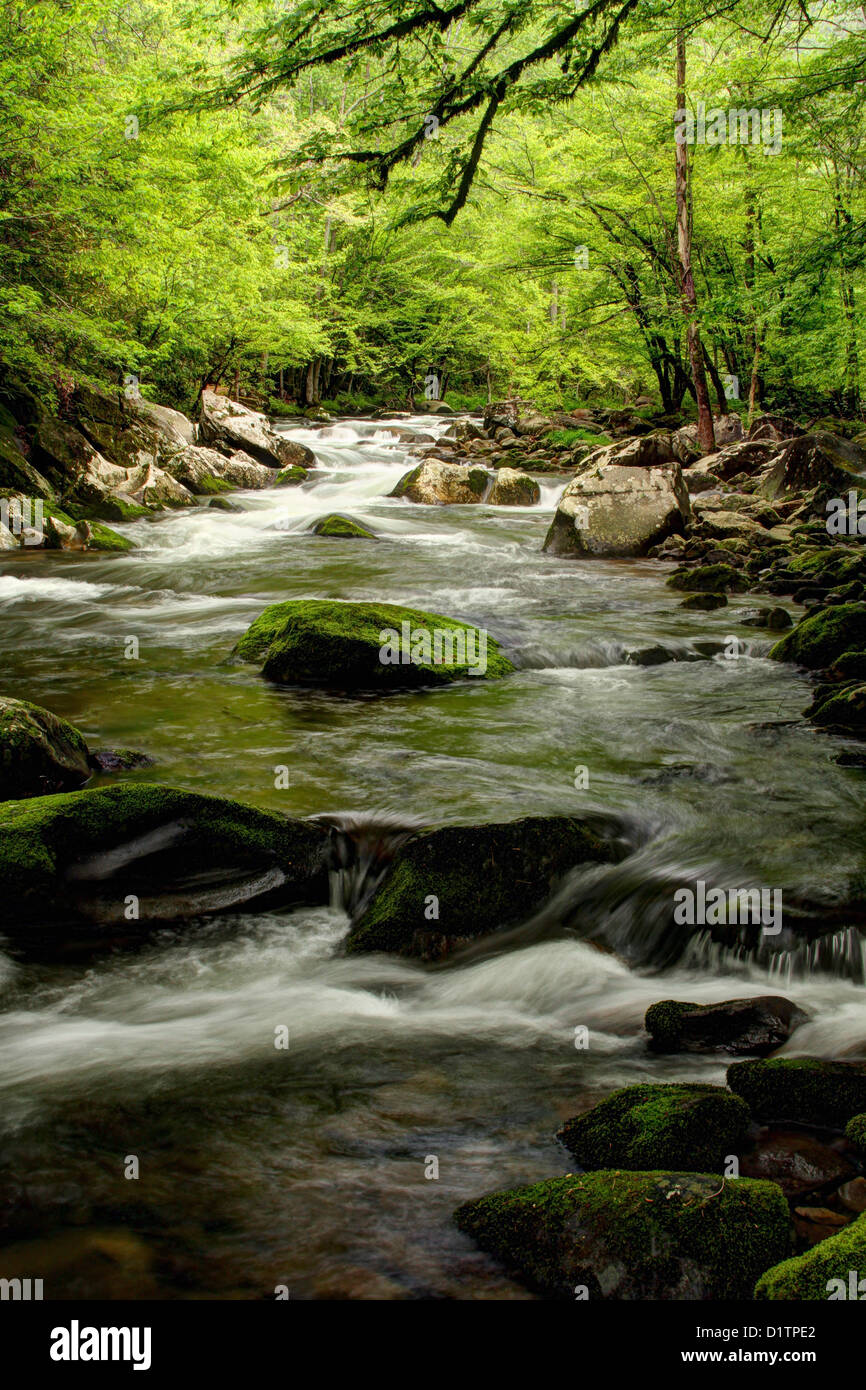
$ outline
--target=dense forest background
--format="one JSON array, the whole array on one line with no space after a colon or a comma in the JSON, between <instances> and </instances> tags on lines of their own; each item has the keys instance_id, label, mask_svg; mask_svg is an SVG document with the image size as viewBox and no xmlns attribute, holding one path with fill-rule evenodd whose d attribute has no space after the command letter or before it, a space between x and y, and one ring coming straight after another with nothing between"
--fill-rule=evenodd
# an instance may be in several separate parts
<instances>
[{"instance_id":1,"label":"dense forest background","mask_svg":"<svg viewBox=\"0 0 866 1390\"><path fill-rule=\"evenodd\" d=\"M713 408L723 409L734 376L744 405L855 418L862 410L864 262L864 94L866 9L839 3L697 7L688 0L569 4L534 0L476 0L441 9L422 0L352 0L335 8L289 1L49 0L0 8L0 390L27 384L60 409L77 383L136 384L146 396L189 410L208 381L287 413L322 403L338 408L421 402L431 373L452 406L474 406L512 391L549 407L632 402L646 393L665 410L693 409L695 392L687 345L689 314L698 326ZM675 122L679 87L687 109L761 108L780 120L778 143L689 143L687 204L694 300L684 304L677 220Z\"/></svg>"}]
</instances>

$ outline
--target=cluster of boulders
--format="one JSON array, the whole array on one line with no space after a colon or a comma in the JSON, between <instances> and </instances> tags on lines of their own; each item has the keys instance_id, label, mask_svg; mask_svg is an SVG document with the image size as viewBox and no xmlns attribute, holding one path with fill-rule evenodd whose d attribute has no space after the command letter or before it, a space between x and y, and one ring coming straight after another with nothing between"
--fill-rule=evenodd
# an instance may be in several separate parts
<instances>
[{"instance_id":1,"label":"cluster of boulders","mask_svg":"<svg viewBox=\"0 0 866 1390\"><path fill-rule=\"evenodd\" d=\"M162 510L191 506L204 497L217 503L226 491L302 483L315 460L312 451L273 429L265 416L208 389L202 393L198 424L173 409L150 402L137 394L112 396L82 385L74 391L63 419L25 392L14 403L16 414L4 407L0 411L0 497L8 502L0 529L0 551L26 547L71 550L124 550L134 544L104 523L133 521ZM41 516L39 526L33 524L37 502Z\"/></svg>"},{"instance_id":2,"label":"cluster of boulders","mask_svg":"<svg viewBox=\"0 0 866 1390\"><path fill-rule=\"evenodd\" d=\"M587 1111L567 1120L556 1134L573 1162L567 1175L468 1201L454 1213L458 1226L528 1286L547 1297L573 1300L640 1299L842 1299L864 1295L850 1289L850 1270L866 1275L866 1063L802 1058L749 1059L729 1066L726 1087L697 1083L637 1084L617 1090ZM784 1039L805 1017L789 1000L733 1000L705 1007L668 1001L649 1010L646 1021L652 1045L702 1051L765 1050L775 1037Z\"/></svg>"}]
</instances>

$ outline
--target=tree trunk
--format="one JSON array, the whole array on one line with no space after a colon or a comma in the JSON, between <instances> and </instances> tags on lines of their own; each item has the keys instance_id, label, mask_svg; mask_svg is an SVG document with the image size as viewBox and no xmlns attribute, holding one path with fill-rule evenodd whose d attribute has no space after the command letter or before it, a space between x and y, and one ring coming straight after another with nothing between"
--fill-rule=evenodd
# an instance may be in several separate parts
<instances>
[{"instance_id":1,"label":"tree trunk","mask_svg":"<svg viewBox=\"0 0 866 1390\"><path fill-rule=\"evenodd\" d=\"M713 452L715 447L712 411L708 392L697 312L697 299L691 261L692 244L688 168L688 150L686 141L676 141L676 209L679 264L679 283L682 313L686 326L686 340L698 413L698 438L704 453ZM685 111L686 89L686 52L684 31L680 29L677 34L676 46L677 60L677 109Z\"/></svg>"}]
</instances>

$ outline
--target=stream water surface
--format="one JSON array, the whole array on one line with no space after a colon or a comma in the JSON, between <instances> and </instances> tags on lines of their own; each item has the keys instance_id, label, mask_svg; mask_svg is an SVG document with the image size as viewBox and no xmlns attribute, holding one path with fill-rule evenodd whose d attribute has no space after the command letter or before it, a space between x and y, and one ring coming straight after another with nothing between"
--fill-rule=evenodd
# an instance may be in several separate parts
<instances>
[{"instance_id":1,"label":"stream water surface","mask_svg":"<svg viewBox=\"0 0 866 1390\"><path fill-rule=\"evenodd\" d=\"M45 1298L271 1298L280 1284L295 1298L529 1298L452 1226L451 1212L464 1198L569 1170L553 1134L559 1122L615 1086L643 1079L723 1079L721 1060L648 1055L640 1027L647 1006L661 997L706 1001L782 990L811 1014L786 1051L866 1057L862 941L843 930L806 947L784 934L759 956L720 950L700 934L668 950L671 891L698 878L732 887L764 885L829 905L862 857L863 771L833 761L843 745L797 721L811 694L806 677L766 658L769 641L741 621L747 601L707 614L679 609L660 562L575 562L543 555L541 545L564 480L541 476L542 503L528 508L422 507L387 496L413 459L376 420L287 432L315 450L318 466L303 487L237 494L238 514L198 507L124 528L139 549L121 556L28 553L0 560L0 641L5 693L42 703L79 726L91 746L141 749L155 764L129 776L227 795L294 815L322 815L375 838L409 826L599 811L620 817L632 852L624 862L575 875L547 913L443 967L340 953L351 884L335 880L332 908L216 918L159 936L138 952L59 966L26 963L0 953L0 1201L7 1232L0 1273L45 1278ZM497 636L518 670L506 680L358 700L272 686L226 659L239 635L269 602L301 597L393 601L465 619ZM368 524L378 542L313 538L309 523L334 509ZM449 422L416 416L392 423L438 436ZM642 666L629 658L658 643L678 659ZM274 768L285 765L291 785L277 790ZM289 1049L274 1048L277 1028L289 1028ZM575 1047L575 1028L589 1029L589 1047ZM739 657L723 655L728 637L740 639Z\"/></svg>"}]
</instances>

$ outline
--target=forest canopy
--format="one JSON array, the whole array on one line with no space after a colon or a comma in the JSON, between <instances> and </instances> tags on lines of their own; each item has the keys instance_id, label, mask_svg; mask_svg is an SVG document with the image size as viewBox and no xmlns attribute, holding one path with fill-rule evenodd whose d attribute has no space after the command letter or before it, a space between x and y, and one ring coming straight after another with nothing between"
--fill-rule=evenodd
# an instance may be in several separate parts
<instances>
[{"instance_id":1,"label":"forest canopy","mask_svg":"<svg viewBox=\"0 0 866 1390\"><path fill-rule=\"evenodd\" d=\"M4 192L0 223L0 387L28 385L58 402L81 380L117 385L133 379L147 396L190 410L205 384L222 382L286 411L325 402L412 403L433 372L450 402L469 406L512 391L553 407L650 396L666 410L694 409L698 355L717 411L732 395L767 408L857 414L862 408L864 260L863 118L866 20L862 8L839 3L693 5L692 0L582 0L577 5L526 0L350 0L337 6L279 0L192 4L187 0L48 0L26 5L5 0L0 9L0 151Z\"/></svg>"}]
</instances>

